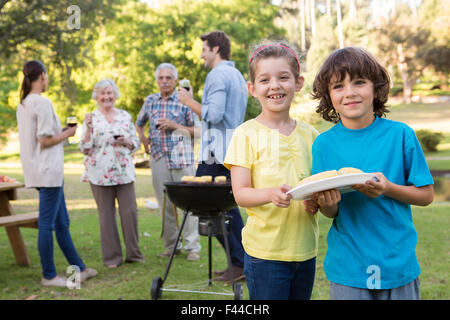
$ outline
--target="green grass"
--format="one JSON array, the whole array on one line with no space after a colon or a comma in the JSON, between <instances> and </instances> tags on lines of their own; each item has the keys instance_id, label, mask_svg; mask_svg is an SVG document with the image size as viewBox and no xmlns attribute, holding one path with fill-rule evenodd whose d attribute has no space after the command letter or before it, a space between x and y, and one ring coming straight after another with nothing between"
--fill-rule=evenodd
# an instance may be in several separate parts
<instances>
[{"instance_id":1,"label":"green grass","mask_svg":"<svg viewBox=\"0 0 450 320\"><path fill-rule=\"evenodd\" d=\"M88 185L79 181L82 169L65 169L65 190L71 222L71 233L77 249L87 265L100 271L97 277L82 284L81 290L45 288L40 285L41 271L37 247L37 230L25 228L21 229L32 263L32 267L20 267L16 263L5 232L0 230L0 299L23 299L32 296L37 299L150 299L150 283L155 276L163 277L168 260L155 256L164 249L160 237L160 215L155 211L151 211L144 206L144 200L153 197L153 191L149 169L138 169L136 187L138 207L140 247L146 259L144 264L124 264L116 269L108 269L102 264L97 210ZM450 299L449 278L449 237L448 232L450 203L444 202L434 204L425 208L413 207L414 220L419 236L417 254L422 267L421 282L422 299ZM213 290L231 293L230 286L219 285L211 289L207 287L207 237L201 237L202 253L200 261L187 262L185 254L175 257L174 261L164 288L173 287L191 290ZM316 275L312 299L329 299L329 284L325 277L323 266L323 261L326 250L326 236L332 220L319 216L320 233ZM33 190L19 189L19 199L12 202L14 210L18 213L30 211L38 208L37 191ZM163 292L162 299L233 299L218 295ZM226 268L226 260L224 252L217 240L213 238L213 270ZM68 266L55 240L55 264L59 273L63 274ZM2 167L1 172L23 181L21 169ZM248 293L244 285L244 297L248 299Z\"/></svg>"},{"instance_id":2,"label":"green grass","mask_svg":"<svg viewBox=\"0 0 450 320\"><path fill-rule=\"evenodd\" d=\"M0 299L22 299L35 295L40 299L148 299L151 281L156 276L163 277L168 259L156 257L157 253L164 251L160 235L161 217L157 211L145 208L144 200L154 196L149 169L137 169L136 191L138 206L140 248L146 258L146 264L124 264L116 269L108 269L102 265L97 209L88 184L80 182L81 169L65 169L65 194L71 222L71 233L75 244L81 256L87 265L98 270L99 274L96 278L85 283L80 290L45 288L40 286L41 270L37 247L37 229L21 228L21 231L32 262L32 267L20 267L16 263L4 229L0 232L0 274L5 275L0 278ZM165 286L194 284L197 288L206 286L208 276L207 237L200 237L203 249L200 261L188 262L185 255L176 256ZM20 189L18 194L19 200L12 202L15 213L27 212L36 209L38 204L37 191ZM226 261L224 252L217 240L213 238L213 266L216 270L226 268ZM55 241L55 264L59 273L63 274L68 266ZM193 299L202 298L202 295L164 293L164 299ZM23 181L21 168L1 168L2 173ZM217 290L231 292L230 286L219 285ZM213 299L215 296L205 295L203 299Z\"/></svg>"},{"instance_id":3,"label":"green grass","mask_svg":"<svg viewBox=\"0 0 450 320\"><path fill-rule=\"evenodd\" d=\"M31 296L37 299L149 299L151 281L155 277L164 275L168 259L159 258L155 255L164 250L160 239L161 225L161 217L157 211L145 208L145 199L151 198L155 201L149 169L137 169L136 192L138 207L140 247L146 259L144 264L124 264L116 269L109 269L103 266L100 247L98 217L95 203L88 185L79 181L83 169L68 166L65 171L65 193L71 221L71 231L76 247L87 265L100 271L97 277L83 284L81 290L44 288L40 285L41 271L37 246L37 229L21 228L21 231L32 262L32 267L21 267L16 264L4 227L0 229L0 299L24 299ZM450 299L449 272L449 218L450 202L442 202L447 198L443 197L428 207L413 207L413 216L419 239L416 250L421 266L421 293L423 299ZM175 257L165 288L176 286L183 289L212 290L231 292L230 287L221 285L212 289L207 287L208 268L207 249L207 237L201 237L202 251L201 260L197 262L187 262L185 254ZM450 104L422 104L400 105L393 106L388 118L415 125L422 118L428 121L450 121ZM323 261L326 251L326 235L332 221L320 215L319 250L315 282L312 299L329 299L329 284L325 277L323 266ZM38 204L37 191L22 189L18 192L19 199L11 203L15 212L20 213L36 210ZM0 174L4 174L24 181L20 167L10 166L6 163L20 163L20 155L14 151L6 154L0 152ZM232 298L217 295L164 292L162 299L217 299ZM219 270L227 267L224 251L216 239L213 239L213 269ZM74 144L65 148L65 163L81 165L83 157ZM444 140L439 146L437 152L425 154L426 156L441 157L450 156L450 133L446 131ZM63 274L68 266L55 241L55 262L58 272ZM450 170L450 161L446 160L428 160L431 169ZM321 133L333 125L332 124L322 121L316 126ZM244 298L248 298L248 293L244 285ZM246 216L243 210L244 221Z\"/></svg>"}]
</instances>

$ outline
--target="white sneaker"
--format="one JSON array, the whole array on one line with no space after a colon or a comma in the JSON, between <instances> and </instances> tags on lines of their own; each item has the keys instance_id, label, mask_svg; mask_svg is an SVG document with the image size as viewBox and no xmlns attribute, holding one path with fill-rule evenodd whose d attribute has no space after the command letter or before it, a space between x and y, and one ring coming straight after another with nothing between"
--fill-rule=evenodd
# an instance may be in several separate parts
<instances>
[{"instance_id":1,"label":"white sneaker","mask_svg":"<svg viewBox=\"0 0 450 320\"><path fill-rule=\"evenodd\" d=\"M82 273L81 271L80 278L81 282L83 282L93 277L95 277L98 273L96 269L90 268L86 268Z\"/></svg>"},{"instance_id":2,"label":"white sneaker","mask_svg":"<svg viewBox=\"0 0 450 320\"><path fill-rule=\"evenodd\" d=\"M66 287L66 279L65 277L57 276L54 278L49 280L49 279L42 278L41 280L41 284L44 286L64 287Z\"/></svg>"}]
</instances>

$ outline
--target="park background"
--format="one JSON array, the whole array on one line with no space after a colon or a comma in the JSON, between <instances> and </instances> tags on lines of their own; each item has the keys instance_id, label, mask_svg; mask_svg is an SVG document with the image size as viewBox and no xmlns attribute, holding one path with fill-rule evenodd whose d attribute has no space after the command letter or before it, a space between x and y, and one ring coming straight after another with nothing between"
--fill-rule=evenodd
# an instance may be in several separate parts
<instances>
[{"instance_id":1,"label":"park background","mask_svg":"<svg viewBox=\"0 0 450 320\"><path fill-rule=\"evenodd\" d=\"M48 91L44 95L50 98L63 124L67 116L75 116L81 121L86 113L96 109L95 101L90 99L94 83L106 77L114 79L122 93L115 106L127 110L135 119L146 96L158 91L154 73L156 66L163 62L170 62L178 68L179 78L190 79L196 100L201 99L204 80L207 74L200 57L202 42L198 36L213 30L224 30L231 38L231 60L248 80L248 56L252 46L263 39L286 39L297 46L301 54L302 72L305 78L305 86L294 101L290 115L296 119L310 123L322 132L332 126L320 119L313 109L318 103L310 99L312 81L321 64L333 50L350 45L365 47L386 66L392 76L389 119L405 122L417 131L435 180L436 195L434 203L425 208L413 206L413 216L419 237L417 252L421 268L421 291L423 299L450 299L449 275L450 145L450 96L448 75L450 66L450 9L445 0L231 0L227 1L209 0L182 1L66 0L0 0L0 173L23 181L20 160L15 112L19 99L19 86L23 76L21 70L25 60L38 59L46 64L50 79ZM106 269L101 262L97 210L88 185L80 182L84 158L75 145L65 146L65 189L74 242L86 264L99 270L99 276L83 284L81 290L45 288L40 285L41 270L37 248L37 230L21 229L32 263L32 267L19 267L16 263L5 232L0 229L0 299L149 299L151 279L164 274L167 260L155 256L164 249L159 238L161 219L158 211L146 208L146 200L155 201L149 168L138 168L136 186L138 206L140 246L147 260L145 264L125 264L114 270ZM201 261L188 262L183 255L175 258L165 287L207 290L207 237L201 237L203 249ZM323 260L326 250L326 237L331 221L321 215L319 247L315 285L312 299L328 299L328 282L323 271ZM38 191L21 189L13 207L17 214L37 210ZM220 299L224 296L175 293L164 293L163 299ZM213 267L217 270L226 267L225 256L218 242L213 240ZM245 119L254 118L261 111L257 101L250 97ZM67 264L59 249L55 249L55 262L59 273L65 273ZM136 162L141 163L147 159L142 149L136 156ZM226 286L217 284L216 291L232 291Z\"/></svg>"}]
</instances>

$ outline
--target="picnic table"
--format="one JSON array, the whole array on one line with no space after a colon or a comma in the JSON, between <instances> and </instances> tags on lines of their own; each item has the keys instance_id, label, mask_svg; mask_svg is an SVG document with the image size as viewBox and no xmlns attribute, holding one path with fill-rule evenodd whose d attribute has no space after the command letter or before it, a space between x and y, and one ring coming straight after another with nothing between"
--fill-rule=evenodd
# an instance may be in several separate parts
<instances>
[{"instance_id":1,"label":"picnic table","mask_svg":"<svg viewBox=\"0 0 450 320\"><path fill-rule=\"evenodd\" d=\"M30 266L31 262L26 249L19 227L24 227L37 228L38 226L37 222L39 213L37 212L33 212L21 214L14 214L10 202L17 199L17 189L24 187L24 184L17 182L12 183L0 183L0 227L5 227L9 240L12 249L17 262L19 265Z\"/></svg>"}]
</instances>

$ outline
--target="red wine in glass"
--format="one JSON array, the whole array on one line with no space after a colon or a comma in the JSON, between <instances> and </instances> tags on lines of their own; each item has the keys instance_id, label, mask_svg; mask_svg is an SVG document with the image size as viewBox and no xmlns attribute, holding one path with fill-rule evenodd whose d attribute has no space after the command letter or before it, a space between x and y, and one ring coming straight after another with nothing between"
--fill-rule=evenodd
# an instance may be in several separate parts
<instances>
[{"instance_id":1,"label":"red wine in glass","mask_svg":"<svg viewBox=\"0 0 450 320\"><path fill-rule=\"evenodd\" d=\"M75 117L68 117L67 119L67 123L68 127L73 127L77 126L77 118Z\"/></svg>"},{"instance_id":2,"label":"red wine in glass","mask_svg":"<svg viewBox=\"0 0 450 320\"><path fill-rule=\"evenodd\" d=\"M187 90L188 91L190 91L190 81L187 79L183 79L179 81L180 86Z\"/></svg>"}]
</instances>

